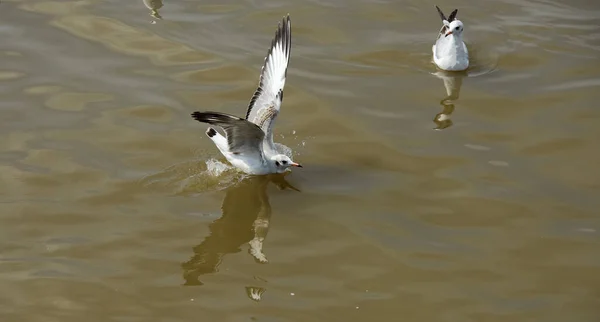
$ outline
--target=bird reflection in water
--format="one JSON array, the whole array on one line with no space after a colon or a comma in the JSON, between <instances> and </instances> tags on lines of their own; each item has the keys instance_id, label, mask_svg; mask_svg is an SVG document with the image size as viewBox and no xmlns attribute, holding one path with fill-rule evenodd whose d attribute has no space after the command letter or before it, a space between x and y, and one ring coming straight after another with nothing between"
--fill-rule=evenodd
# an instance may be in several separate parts
<instances>
[{"instance_id":1,"label":"bird reflection in water","mask_svg":"<svg viewBox=\"0 0 600 322\"><path fill-rule=\"evenodd\" d=\"M150 16L161 21L162 17L158 12L158 8L159 9L163 7L163 0L143 0L145 6L150 10L151 10ZM153 20L152 23L156 23L156 20Z\"/></svg>"},{"instance_id":2,"label":"bird reflection in water","mask_svg":"<svg viewBox=\"0 0 600 322\"><path fill-rule=\"evenodd\" d=\"M440 103L442 106L442 111L436 115L433 121L436 125L435 130L442 130L452 126L453 123L450 116L454 111L455 107L453 102L459 98L463 78L468 75L464 72L448 72L439 70L438 72L433 75L443 80L447 95Z\"/></svg>"},{"instance_id":3,"label":"bird reflection in water","mask_svg":"<svg viewBox=\"0 0 600 322\"><path fill-rule=\"evenodd\" d=\"M209 225L210 235L204 239L201 243L193 248L194 254L189 261L182 263L185 285L204 285L199 279L201 275L218 272L218 267L226 254L239 253L246 242L249 246L248 253L259 263L267 263L268 259L263 251L263 243L268 232L271 213L271 208L267 192L269 182L276 184L281 190L288 189L298 190L286 181L283 174L275 174L266 176L255 176L247 178L233 186L227 189L222 206L222 216ZM249 297L254 300L259 300L264 290L258 287L247 287L246 290Z\"/></svg>"}]
</instances>

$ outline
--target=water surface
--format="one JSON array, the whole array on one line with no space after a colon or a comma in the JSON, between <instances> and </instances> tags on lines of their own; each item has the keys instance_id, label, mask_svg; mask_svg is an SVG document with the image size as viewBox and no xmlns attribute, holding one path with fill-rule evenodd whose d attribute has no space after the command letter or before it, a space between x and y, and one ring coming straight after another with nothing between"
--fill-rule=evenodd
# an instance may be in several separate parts
<instances>
[{"instance_id":1,"label":"water surface","mask_svg":"<svg viewBox=\"0 0 600 322\"><path fill-rule=\"evenodd\" d=\"M598 91L600 84L600 6L592 1L534 0L435 2L447 13L457 6L474 64L466 73L441 73L431 64L431 48L441 24L432 2L410 1L182 1L54 0L5 0L0 5L0 201L2 206L0 232L0 315L2 321L462 321L598 321L600 172ZM295 160L306 166L285 176L246 178L228 167L199 124L188 115L194 110L214 110L243 115L258 81L258 73L278 22L286 13L292 14L293 48L282 112L277 120L276 139L293 150Z\"/></svg>"}]
</instances>

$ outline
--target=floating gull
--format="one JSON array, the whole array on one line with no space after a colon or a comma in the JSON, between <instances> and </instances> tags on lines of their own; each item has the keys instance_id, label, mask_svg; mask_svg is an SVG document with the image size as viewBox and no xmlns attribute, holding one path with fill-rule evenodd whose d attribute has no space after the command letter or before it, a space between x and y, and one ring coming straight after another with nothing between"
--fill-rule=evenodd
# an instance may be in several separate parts
<instances>
[{"instance_id":1,"label":"floating gull","mask_svg":"<svg viewBox=\"0 0 600 322\"><path fill-rule=\"evenodd\" d=\"M290 166L303 167L299 164L294 162L285 154L281 147L273 142L273 126L275 119L279 113L283 98L283 92L291 50L291 24L289 14L278 27L276 34L261 71L259 87L255 92L250 102L245 119L228 114L217 112L192 112L192 117L198 121L221 127L226 132L226 138L210 126L206 132L207 135L231 164L246 173L254 175L263 175L273 173L284 173Z\"/></svg>"},{"instance_id":2,"label":"floating gull","mask_svg":"<svg viewBox=\"0 0 600 322\"><path fill-rule=\"evenodd\" d=\"M462 36L464 29L463 23L459 20L455 19L458 9L453 10L447 19L440 8L436 6L436 8L442 20L443 24L435 44L432 48L433 54L433 59L435 63L440 69L450 71L461 71L467 69L469 65L469 58L468 51Z\"/></svg>"}]
</instances>

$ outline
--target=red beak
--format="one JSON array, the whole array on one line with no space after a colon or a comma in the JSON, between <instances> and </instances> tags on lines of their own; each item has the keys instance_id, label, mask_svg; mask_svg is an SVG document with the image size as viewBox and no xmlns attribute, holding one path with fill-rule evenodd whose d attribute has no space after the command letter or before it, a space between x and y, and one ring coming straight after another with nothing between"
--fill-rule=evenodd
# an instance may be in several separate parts
<instances>
[{"instance_id":1,"label":"red beak","mask_svg":"<svg viewBox=\"0 0 600 322\"><path fill-rule=\"evenodd\" d=\"M293 166L302 168L303 166L300 164L293 162L290 164Z\"/></svg>"},{"instance_id":2,"label":"red beak","mask_svg":"<svg viewBox=\"0 0 600 322\"><path fill-rule=\"evenodd\" d=\"M450 31L446 33L445 36L446 37L452 34L452 31Z\"/></svg>"}]
</instances>

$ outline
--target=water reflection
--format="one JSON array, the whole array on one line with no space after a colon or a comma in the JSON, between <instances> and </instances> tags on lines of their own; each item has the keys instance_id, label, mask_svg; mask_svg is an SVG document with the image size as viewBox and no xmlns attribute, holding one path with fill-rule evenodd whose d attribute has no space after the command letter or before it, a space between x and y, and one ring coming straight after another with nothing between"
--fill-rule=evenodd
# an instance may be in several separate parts
<instances>
[{"instance_id":1,"label":"water reflection","mask_svg":"<svg viewBox=\"0 0 600 322\"><path fill-rule=\"evenodd\" d=\"M443 80L444 86L446 90L447 96L441 100L440 105L442 105L442 111L435 116L433 120L436 125L435 130L441 130L450 127L453 123L450 116L454 111L455 107L453 103L459 98L463 78L468 75L464 72L454 72L438 71L433 75Z\"/></svg>"},{"instance_id":2,"label":"water reflection","mask_svg":"<svg viewBox=\"0 0 600 322\"><path fill-rule=\"evenodd\" d=\"M259 263L267 263L268 259L263 251L263 243L268 232L271 213L271 207L266 190L270 181L275 184L281 189L289 189L300 191L289 184L281 174L266 176L255 176L247 178L227 189L222 205L222 216L209 225L210 235L204 239L201 243L193 248L194 254L189 261L182 263L185 285L204 285L199 279L201 275L217 272L222 259L225 255L240 252L242 247L247 242L249 246L248 253ZM259 300L264 290L256 290L257 288L251 287L252 291L247 291L250 297L255 300Z\"/></svg>"},{"instance_id":3,"label":"water reflection","mask_svg":"<svg viewBox=\"0 0 600 322\"><path fill-rule=\"evenodd\" d=\"M156 19L162 19L162 17L157 10L163 7L163 1L161 0L143 0L144 3L146 7L150 10L151 10L150 16L151 16ZM152 23L156 22L154 19Z\"/></svg>"},{"instance_id":4,"label":"water reflection","mask_svg":"<svg viewBox=\"0 0 600 322\"><path fill-rule=\"evenodd\" d=\"M266 290L265 288L252 286L247 286L246 289L247 296L254 301L259 301L262 299L262 295Z\"/></svg>"}]
</instances>

